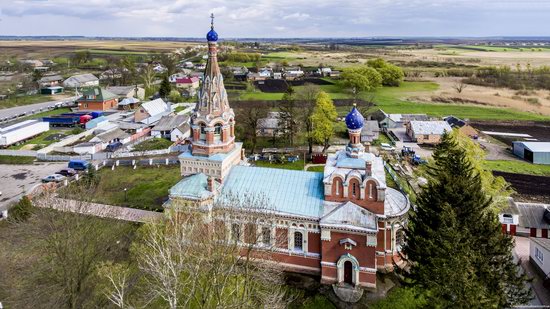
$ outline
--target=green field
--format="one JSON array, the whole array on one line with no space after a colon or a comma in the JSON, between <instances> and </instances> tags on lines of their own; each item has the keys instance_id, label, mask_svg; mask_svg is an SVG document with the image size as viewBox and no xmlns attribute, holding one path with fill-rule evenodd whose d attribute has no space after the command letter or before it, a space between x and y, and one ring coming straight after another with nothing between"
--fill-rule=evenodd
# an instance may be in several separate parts
<instances>
[{"instance_id":1,"label":"green field","mask_svg":"<svg viewBox=\"0 0 550 309\"><path fill-rule=\"evenodd\" d=\"M114 170L107 168L100 169L98 173L100 178L99 184L93 200L94 202L112 205L117 205L143 209L156 210L160 210L163 203L168 197L168 190L181 179L179 166L147 167L139 167L135 170L130 167L123 167L119 166ZM127 188L126 196L123 188Z\"/></svg>"},{"instance_id":2,"label":"green field","mask_svg":"<svg viewBox=\"0 0 550 309\"><path fill-rule=\"evenodd\" d=\"M36 160L34 159L36 158L32 157L12 156L0 155L0 164L31 164Z\"/></svg>"},{"instance_id":3,"label":"green field","mask_svg":"<svg viewBox=\"0 0 550 309\"><path fill-rule=\"evenodd\" d=\"M281 169L298 170L303 170L305 165L304 161L305 160L301 159L295 162L285 162L280 164L278 163L272 163L265 161L258 161L254 162L255 165L259 167L264 167Z\"/></svg>"},{"instance_id":4,"label":"green field","mask_svg":"<svg viewBox=\"0 0 550 309\"><path fill-rule=\"evenodd\" d=\"M513 173L532 175L545 176L550 176L550 165L538 165L534 164L524 161L505 161L485 161L485 166L489 169L495 171L499 171Z\"/></svg>"},{"instance_id":5,"label":"green field","mask_svg":"<svg viewBox=\"0 0 550 309\"><path fill-rule=\"evenodd\" d=\"M37 94L38 95L23 96L15 98L11 98L3 100L0 100L0 109L26 105L51 101L53 101L59 99L54 96Z\"/></svg>"},{"instance_id":6,"label":"green field","mask_svg":"<svg viewBox=\"0 0 550 309\"><path fill-rule=\"evenodd\" d=\"M433 82L403 82L400 87L382 87L371 93L362 94L364 98L374 95L374 100L377 105L373 109L381 108L387 113L424 113L434 117L441 117L451 115L472 120L504 120L549 121L550 117L504 108L478 106L470 104L421 103L407 100L407 97L414 96L416 92L428 92L438 90L438 84ZM240 100L280 100L284 93L266 93L256 90L252 92L248 91L238 92ZM334 99L352 98L350 94L338 84L319 86L322 90L327 92ZM343 115L349 111L349 107L338 107L339 115ZM298 86L294 89L297 91L303 86Z\"/></svg>"},{"instance_id":7,"label":"green field","mask_svg":"<svg viewBox=\"0 0 550 309\"><path fill-rule=\"evenodd\" d=\"M138 51L118 50L98 49L78 49L80 50L75 50L75 52L89 51L92 55L149 55L150 53L151 52Z\"/></svg>"}]
</instances>

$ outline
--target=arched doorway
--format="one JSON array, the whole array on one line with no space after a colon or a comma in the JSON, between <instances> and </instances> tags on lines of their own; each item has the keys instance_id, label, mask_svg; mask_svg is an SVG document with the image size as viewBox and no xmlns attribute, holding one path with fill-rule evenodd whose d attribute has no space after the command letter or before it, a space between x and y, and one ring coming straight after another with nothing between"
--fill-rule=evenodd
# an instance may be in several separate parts
<instances>
[{"instance_id":1,"label":"arched doorway","mask_svg":"<svg viewBox=\"0 0 550 309\"><path fill-rule=\"evenodd\" d=\"M352 261L345 261L344 264L344 283L348 284L353 285L353 266L351 262Z\"/></svg>"}]
</instances>

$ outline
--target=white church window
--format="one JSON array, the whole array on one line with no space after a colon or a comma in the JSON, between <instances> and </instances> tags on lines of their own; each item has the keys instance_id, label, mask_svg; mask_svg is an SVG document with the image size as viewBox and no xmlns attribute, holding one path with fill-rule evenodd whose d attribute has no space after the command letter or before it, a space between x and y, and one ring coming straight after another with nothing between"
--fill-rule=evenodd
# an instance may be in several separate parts
<instances>
[{"instance_id":1,"label":"white church window","mask_svg":"<svg viewBox=\"0 0 550 309\"><path fill-rule=\"evenodd\" d=\"M297 251L303 251L303 234L300 232L294 232L294 250Z\"/></svg>"}]
</instances>

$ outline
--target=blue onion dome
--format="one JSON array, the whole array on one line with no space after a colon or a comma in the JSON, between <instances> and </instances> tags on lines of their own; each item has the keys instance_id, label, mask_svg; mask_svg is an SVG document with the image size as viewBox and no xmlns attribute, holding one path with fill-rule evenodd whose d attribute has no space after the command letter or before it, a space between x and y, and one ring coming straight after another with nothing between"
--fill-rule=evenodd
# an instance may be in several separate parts
<instances>
[{"instance_id":1,"label":"blue onion dome","mask_svg":"<svg viewBox=\"0 0 550 309\"><path fill-rule=\"evenodd\" d=\"M206 37L207 41L211 41L214 42L218 40L218 35L213 28L207 33Z\"/></svg>"},{"instance_id":2,"label":"blue onion dome","mask_svg":"<svg viewBox=\"0 0 550 309\"><path fill-rule=\"evenodd\" d=\"M354 107L346 117L345 120L347 128L351 130L356 130L362 128L364 124L364 118L363 116L355 106Z\"/></svg>"}]
</instances>

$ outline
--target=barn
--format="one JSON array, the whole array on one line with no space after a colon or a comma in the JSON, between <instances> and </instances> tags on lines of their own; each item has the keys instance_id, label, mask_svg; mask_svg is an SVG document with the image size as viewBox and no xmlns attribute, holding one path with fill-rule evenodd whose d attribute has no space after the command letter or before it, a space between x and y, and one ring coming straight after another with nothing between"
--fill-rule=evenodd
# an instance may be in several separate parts
<instances>
[{"instance_id":1,"label":"barn","mask_svg":"<svg viewBox=\"0 0 550 309\"><path fill-rule=\"evenodd\" d=\"M528 142L518 141L513 143L513 153L517 156L525 160L535 164L550 164L550 142Z\"/></svg>"}]
</instances>

